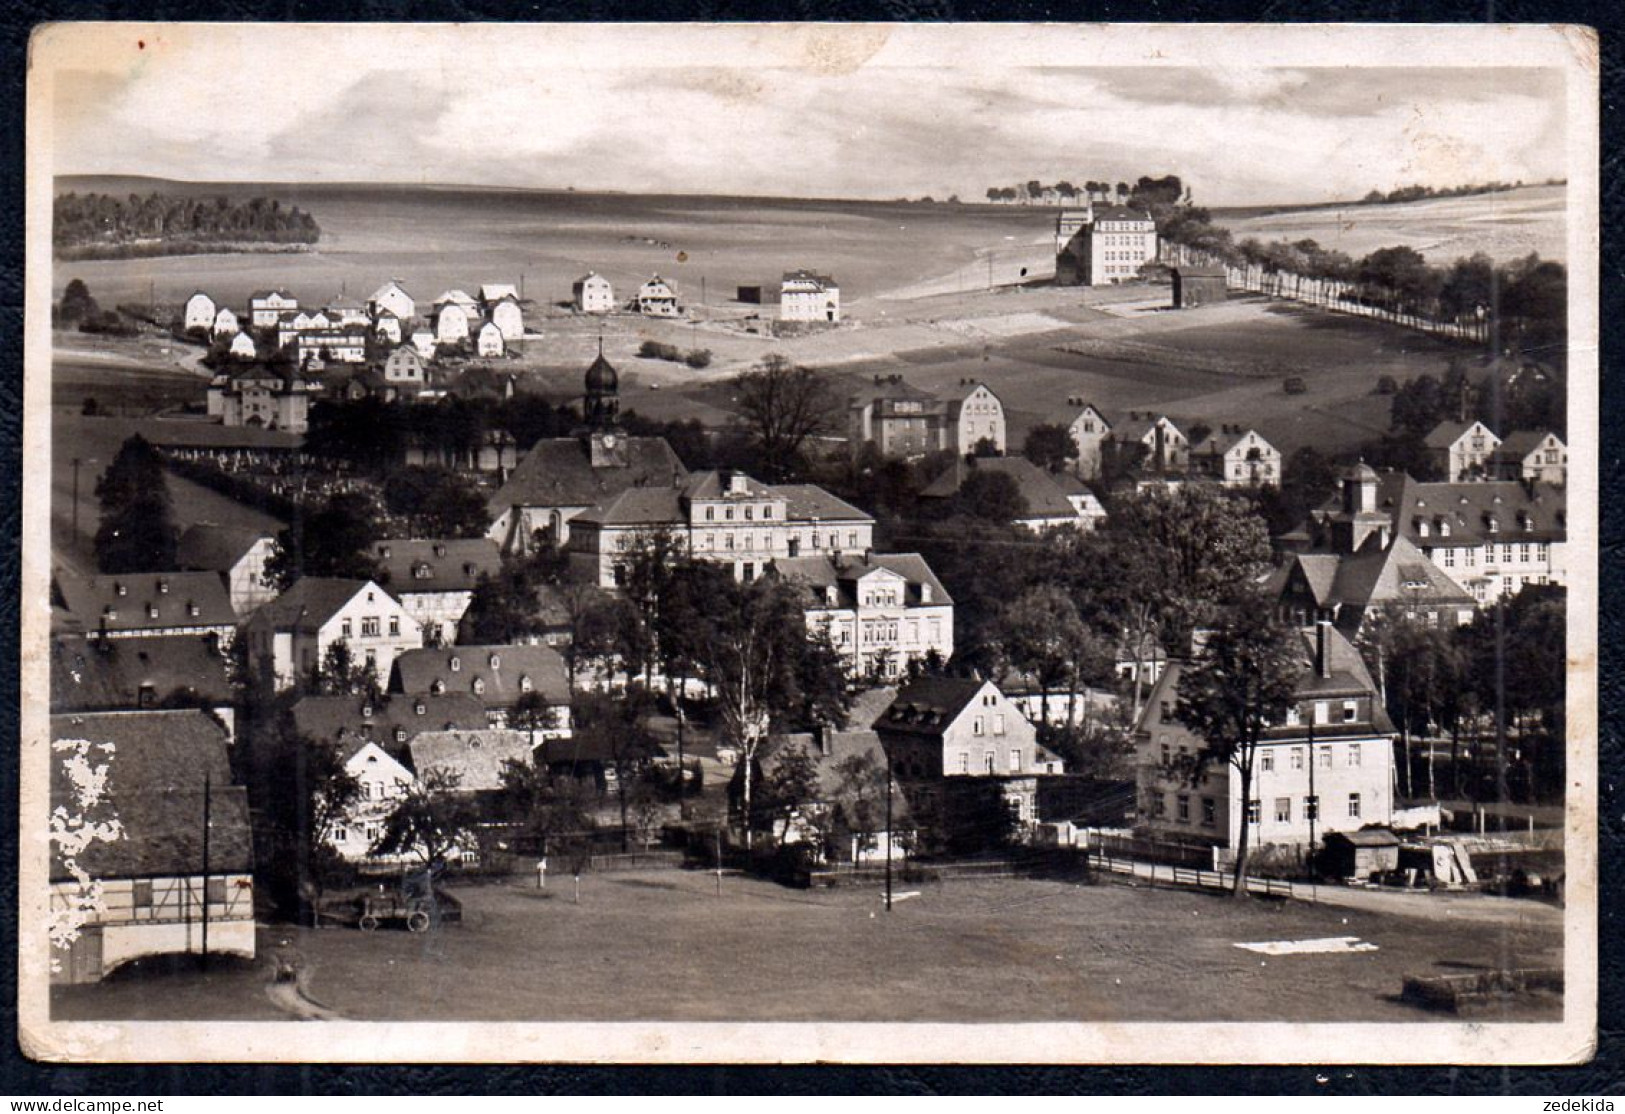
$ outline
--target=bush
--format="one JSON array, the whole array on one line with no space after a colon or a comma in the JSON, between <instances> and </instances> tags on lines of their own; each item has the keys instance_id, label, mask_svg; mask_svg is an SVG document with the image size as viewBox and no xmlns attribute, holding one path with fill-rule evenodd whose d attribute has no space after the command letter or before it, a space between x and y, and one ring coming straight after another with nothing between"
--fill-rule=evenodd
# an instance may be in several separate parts
<instances>
[{"instance_id":1,"label":"bush","mask_svg":"<svg viewBox=\"0 0 1625 1114\"><path fill-rule=\"evenodd\" d=\"M684 361L690 368L699 369L708 367L712 361L712 353L706 349L696 349L689 351Z\"/></svg>"},{"instance_id":2,"label":"bush","mask_svg":"<svg viewBox=\"0 0 1625 1114\"><path fill-rule=\"evenodd\" d=\"M84 333L101 335L122 336L134 336L139 334L138 327L128 322L119 313L112 311L104 311L86 319L79 325L79 330Z\"/></svg>"},{"instance_id":3,"label":"bush","mask_svg":"<svg viewBox=\"0 0 1625 1114\"><path fill-rule=\"evenodd\" d=\"M1379 378L1375 390L1378 395L1389 396L1397 394L1398 390L1398 385L1394 376L1388 375L1384 375Z\"/></svg>"},{"instance_id":4,"label":"bush","mask_svg":"<svg viewBox=\"0 0 1625 1114\"><path fill-rule=\"evenodd\" d=\"M644 340L640 346L638 353L641 358L648 358L679 362L683 361L683 354L677 346L651 340Z\"/></svg>"}]
</instances>

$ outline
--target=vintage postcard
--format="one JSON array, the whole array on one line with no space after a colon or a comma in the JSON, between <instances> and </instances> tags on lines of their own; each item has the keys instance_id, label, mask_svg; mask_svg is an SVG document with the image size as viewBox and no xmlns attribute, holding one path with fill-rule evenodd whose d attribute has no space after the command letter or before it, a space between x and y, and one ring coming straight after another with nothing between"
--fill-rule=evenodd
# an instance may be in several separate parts
<instances>
[{"instance_id":1,"label":"vintage postcard","mask_svg":"<svg viewBox=\"0 0 1625 1114\"><path fill-rule=\"evenodd\" d=\"M1099 1062L1564 1063L1588 1058L1596 1031L1598 77L1595 33L1555 26L57 24L33 36L29 82L19 1031L31 1057L64 1061Z\"/></svg>"}]
</instances>

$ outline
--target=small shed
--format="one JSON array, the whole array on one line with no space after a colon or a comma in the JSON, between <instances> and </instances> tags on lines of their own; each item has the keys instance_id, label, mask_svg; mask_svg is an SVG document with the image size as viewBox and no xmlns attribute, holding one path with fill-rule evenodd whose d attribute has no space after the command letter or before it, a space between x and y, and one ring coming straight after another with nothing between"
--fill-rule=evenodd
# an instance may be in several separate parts
<instances>
[{"instance_id":1,"label":"small shed","mask_svg":"<svg viewBox=\"0 0 1625 1114\"><path fill-rule=\"evenodd\" d=\"M1227 295L1227 273L1225 268L1216 266L1179 266L1172 269L1173 308L1194 308L1202 305L1226 301Z\"/></svg>"},{"instance_id":2,"label":"small shed","mask_svg":"<svg viewBox=\"0 0 1625 1114\"><path fill-rule=\"evenodd\" d=\"M1382 828L1371 828L1352 832L1331 832L1326 834L1320 864L1323 873L1335 877L1365 879L1375 875L1398 870L1400 841L1393 832Z\"/></svg>"},{"instance_id":3,"label":"small shed","mask_svg":"<svg viewBox=\"0 0 1625 1114\"><path fill-rule=\"evenodd\" d=\"M764 304L764 286L760 284L750 284L737 286L736 301L748 304Z\"/></svg>"}]
</instances>

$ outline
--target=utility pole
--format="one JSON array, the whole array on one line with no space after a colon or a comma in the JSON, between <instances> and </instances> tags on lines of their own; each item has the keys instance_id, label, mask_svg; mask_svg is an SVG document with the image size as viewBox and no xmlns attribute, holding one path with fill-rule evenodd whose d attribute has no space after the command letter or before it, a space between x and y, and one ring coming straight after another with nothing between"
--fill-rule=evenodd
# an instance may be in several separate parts
<instances>
[{"instance_id":1,"label":"utility pole","mask_svg":"<svg viewBox=\"0 0 1625 1114\"><path fill-rule=\"evenodd\" d=\"M1311 701L1308 712L1309 805L1308 810L1309 832L1309 865L1312 878L1314 871L1313 863L1315 854L1316 830L1320 803L1316 794L1315 779L1315 770L1316 760L1314 730L1315 716L1315 703Z\"/></svg>"},{"instance_id":2,"label":"utility pole","mask_svg":"<svg viewBox=\"0 0 1625 1114\"><path fill-rule=\"evenodd\" d=\"M71 544L77 544L79 517L79 470L82 462L80 457L73 457L72 462L73 475L72 484L72 512L71 516L73 540Z\"/></svg>"},{"instance_id":3,"label":"utility pole","mask_svg":"<svg viewBox=\"0 0 1625 1114\"><path fill-rule=\"evenodd\" d=\"M210 775L206 770L204 787L202 845L202 878L201 965L206 969L208 965L208 950L209 913L208 900L210 836L211 820L211 786Z\"/></svg>"}]
</instances>

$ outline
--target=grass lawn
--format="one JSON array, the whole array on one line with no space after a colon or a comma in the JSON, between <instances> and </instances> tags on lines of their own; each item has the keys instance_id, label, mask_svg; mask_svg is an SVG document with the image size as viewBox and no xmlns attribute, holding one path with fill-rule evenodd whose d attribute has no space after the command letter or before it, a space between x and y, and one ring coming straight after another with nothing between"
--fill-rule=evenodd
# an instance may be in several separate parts
<instances>
[{"instance_id":1,"label":"grass lawn","mask_svg":"<svg viewBox=\"0 0 1625 1114\"><path fill-rule=\"evenodd\" d=\"M466 922L421 936L385 931L269 929L261 937L268 947L286 941L305 955L311 996L348 1018L362 1020L829 1021L1424 1021L1436 1018L1396 1001L1404 975L1560 963L1559 929L1474 922L1439 924L1418 918L1299 903L1236 902L1195 892L1024 879L993 879L930 884L886 915L874 886L798 891L728 875L717 897L715 876L697 871L586 875L580 905L572 903L569 878L551 877L546 892L527 882L461 888ZM56 1000L76 1016L214 1016L230 1007L200 1002L189 983L182 993L133 997L119 981L104 988L78 988ZM1374 952L1266 957L1234 947L1235 943L1351 935L1378 945ZM1560 1016L1560 1002L1525 1001L1479 1020L1552 1020ZM265 1001L260 980L222 986L220 993L259 1017Z\"/></svg>"}]
</instances>

